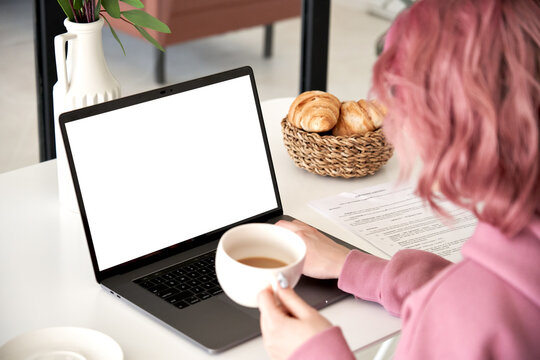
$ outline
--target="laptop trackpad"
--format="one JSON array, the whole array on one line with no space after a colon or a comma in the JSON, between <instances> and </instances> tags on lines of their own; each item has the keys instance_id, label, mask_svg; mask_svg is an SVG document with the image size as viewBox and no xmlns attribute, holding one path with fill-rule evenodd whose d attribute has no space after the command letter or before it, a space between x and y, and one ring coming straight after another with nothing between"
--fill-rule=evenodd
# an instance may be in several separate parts
<instances>
[{"instance_id":1,"label":"laptop trackpad","mask_svg":"<svg viewBox=\"0 0 540 360\"><path fill-rule=\"evenodd\" d=\"M176 318L180 323L175 325L189 337L195 339L212 352L218 352L260 335L260 330L258 314L258 310L245 308L235 304L224 295L209 299L200 303L195 306L181 310L183 316ZM201 326L194 325L199 323Z\"/></svg>"},{"instance_id":2,"label":"laptop trackpad","mask_svg":"<svg viewBox=\"0 0 540 360\"><path fill-rule=\"evenodd\" d=\"M223 296L220 296L219 299L221 301L241 312L247 315L258 322L259 324L260 315L260 311L256 308L250 308L240 305L239 305L230 299L227 295L223 294Z\"/></svg>"}]
</instances>

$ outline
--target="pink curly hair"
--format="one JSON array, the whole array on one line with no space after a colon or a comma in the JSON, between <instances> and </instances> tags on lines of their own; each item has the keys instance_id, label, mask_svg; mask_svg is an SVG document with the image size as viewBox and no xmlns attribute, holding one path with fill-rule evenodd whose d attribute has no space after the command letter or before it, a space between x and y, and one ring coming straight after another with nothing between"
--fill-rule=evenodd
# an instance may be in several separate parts
<instances>
[{"instance_id":1,"label":"pink curly hair","mask_svg":"<svg viewBox=\"0 0 540 360\"><path fill-rule=\"evenodd\" d=\"M383 130L397 150L402 166L402 175L408 176L417 156L423 163L416 192L438 211L433 190L436 185L444 197L458 205L471 210L480 220L492 224L510 237L521 230L536 216L540 216L539 116L540 112L540 5L538 0L420 0L398 17L388 33L384 51L374 67L372 94L389 109Z\"/></svg>"}]
</instances>

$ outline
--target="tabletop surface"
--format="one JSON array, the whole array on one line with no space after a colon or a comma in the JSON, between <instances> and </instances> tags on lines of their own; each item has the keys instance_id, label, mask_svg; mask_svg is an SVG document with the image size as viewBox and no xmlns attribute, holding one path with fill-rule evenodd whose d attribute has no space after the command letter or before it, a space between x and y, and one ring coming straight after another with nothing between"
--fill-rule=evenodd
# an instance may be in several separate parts
<instances>
[{"instance_id":1,"label":"tabletop surface","mask_svg":"<svg viewBox=\"0 0 540 360\"><path fill-rule=\"evenodd\" d=\"M96 283L79 214L63 209L58 202L56 159L0 175L0 282L1 286L0 309L0 346L16 336L36 329L59 326L72 326L90 328L103 332L117 341L123 350L125 359L162 359L173 358L196 359L241 359L266 358L261 337L257 338L217 355L209 354L143 313L112 296ZM273 160L285 214L295 217L373 254L382 255L379 250L310 208L308 201L395 180L398 174L398 164L395 155L376 175L354 179L322 177L296 167L285 150L281 136L280 123L293 99L283 98L263 102L262 107ZM397 333L400 329L400 320L388 314L380 305L350 297L322 310L322 314L342 329L347 341L353 350L360 350Z\"/></svg>"}]
</instances>

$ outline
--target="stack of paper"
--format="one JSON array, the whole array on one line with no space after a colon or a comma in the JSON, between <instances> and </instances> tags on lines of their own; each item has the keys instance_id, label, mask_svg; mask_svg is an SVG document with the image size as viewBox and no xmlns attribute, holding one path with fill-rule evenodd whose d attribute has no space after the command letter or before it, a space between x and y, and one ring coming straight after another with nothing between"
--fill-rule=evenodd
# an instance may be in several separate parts
<instances>
[{"instance_id":1,"label":"stack of paper","mask_svg":"<svg viewBox=\"0 0 540 360\"><path fill-rule=\"evenodd\" d=\"M460 250L462 245L473 233L477 223L476 217L468 211L460 208L447 201L436 202L453 218L449 219L443 218L433 212L419 197L414 194L414 186L410 185L397 186L389 183L346 193L310 202L310 206L376 247L390 256L402 249L418 249L433 252L451 261L458 262L461 258Z\"/></svg>"}]
</instances>

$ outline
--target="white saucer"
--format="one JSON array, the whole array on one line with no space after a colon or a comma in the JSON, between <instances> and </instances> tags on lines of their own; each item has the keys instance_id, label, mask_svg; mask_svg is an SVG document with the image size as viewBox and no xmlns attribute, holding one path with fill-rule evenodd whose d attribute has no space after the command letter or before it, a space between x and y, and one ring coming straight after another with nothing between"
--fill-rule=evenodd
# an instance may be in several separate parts
<instances>
[{"instance_id":1,"label":"white saucer","mask_svg":"<svg viewBox=\"0 0 540 360\"><path fill-rule=\"evenodd\" d=\"M98 331L86 328L68 327L52 327L33 331L23 334L12 339L0 347L0 360L99 360L123 360L123 353L118 343L109 336Z\"/></svg>"}]
</instances>

